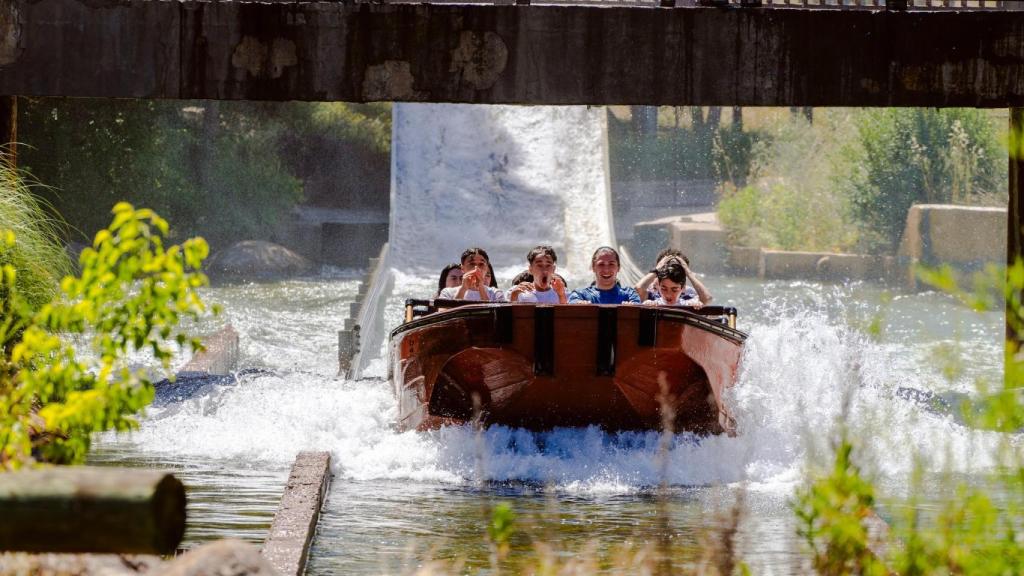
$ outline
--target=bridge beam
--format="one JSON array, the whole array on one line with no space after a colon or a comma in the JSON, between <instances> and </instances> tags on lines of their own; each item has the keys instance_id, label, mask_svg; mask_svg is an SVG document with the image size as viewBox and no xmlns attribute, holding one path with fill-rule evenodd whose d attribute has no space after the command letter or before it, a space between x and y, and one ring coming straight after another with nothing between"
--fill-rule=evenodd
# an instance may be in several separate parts
<instances>
[{"instance_id":1,"label":"bridge beam","mask_svg":"<svg viewBox=\"0 0 1024 576\"><path fill-rule=\"evenodd\" d=\"M483 5L211 2L135 0L0 0L0 95L334 101L417 101L482 103L819 106L1024 106L1024 18L1002 11L910 11L747 8L749 9Z\"/></svg>"}]
</instances>

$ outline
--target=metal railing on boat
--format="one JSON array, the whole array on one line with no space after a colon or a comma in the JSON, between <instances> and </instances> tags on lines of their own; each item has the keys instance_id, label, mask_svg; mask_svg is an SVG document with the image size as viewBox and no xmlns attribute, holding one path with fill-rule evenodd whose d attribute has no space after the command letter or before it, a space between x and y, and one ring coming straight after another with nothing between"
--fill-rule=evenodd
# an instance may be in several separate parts
<instances>
[{"instance_id":1,"label":"metal railing on boat","mask_svg":"<svg viewBox=\"0 0 1024 576\"><path fill-rule=\"evenodd\" d=\"M422 317L441 311L472 305L487 304L491 306L525 306L534 304L498 303L489 303L477 301L442 299L406 299L405 304L405 322L409 322ZM737 311L736 307L718 306L705 306L701 308L673 307L668 309L683 311L712 319L718 319L730 328L736 329L737 321Z\"/></svg>"}]
</instances>

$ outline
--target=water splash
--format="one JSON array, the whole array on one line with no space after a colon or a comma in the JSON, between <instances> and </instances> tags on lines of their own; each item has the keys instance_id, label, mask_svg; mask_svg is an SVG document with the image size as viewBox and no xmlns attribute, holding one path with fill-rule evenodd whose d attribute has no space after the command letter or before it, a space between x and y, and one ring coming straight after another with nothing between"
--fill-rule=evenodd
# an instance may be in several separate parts
<instances>
[{"instance_id":1,"label":"water splash","mask_svg":"<svg viewBox=\"0 0 1024 576\"><path fill-rule=\"evenodd\" d=\"M774 285L765 296L765 287L751 282L733 287L733 301L763 299L758 315L748 306L749 332L739 382L727 395L741 432L736 438L676 435L666 455L659 454L659 435L654 432L606 433L595 428L532 433L498 426L479 433L467 426L423 433L394 431L395 404L382 359L367 371L379 377L355 382L335 378L325 363L301 372L288 357L263 357L275 372L244 375L236 384L215 387L202 395L154 411L130 440L141 452L260 461L284 467L299 449L330 450L338 475L355 480L405 480L469 485L483 481L512 481L554 485L558 490L583 493L633 493L661 483L661 457L668 458L667 481L675 485L701 485L747 481L761 490L789 489L801 475L806 461L821 458L838 423L845 423L863 443L874 471L884 474L906 474L917 452L940 455L930 464L937 469L973 470L992 466L988 456L999 437L959 426L948 415L936 414L895 394L903 386L932 389L941 378L934 367L919 364L908 370L907 351L920 352L935 340L917 344L902 336L876 342L849 325L850 308L862 305L849 299L849 290L813 284ZM432 278L401 274L385 315L398 323L404 297L431 290ZM1000 358L997 345L972 340L967 343L996 359ZM308 345L327 353L331 344L313 340ZM948 306L938 313L958 313Z\"/></svg>"}]
</instances>

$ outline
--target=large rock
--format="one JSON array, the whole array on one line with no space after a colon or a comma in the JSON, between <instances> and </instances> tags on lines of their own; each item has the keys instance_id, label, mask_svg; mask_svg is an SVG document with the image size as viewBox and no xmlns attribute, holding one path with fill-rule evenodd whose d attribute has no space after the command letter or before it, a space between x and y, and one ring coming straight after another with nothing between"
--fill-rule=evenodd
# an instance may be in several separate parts
<instances>
[{"instance_id":1,"label":"large rock","mask_svg":"<svg viewBox=\"0 0 1024 576\"><path fill-rule=\"evenodd\" d=\"M313 263L285 247L265 241L250 240L239 242L215 254L207 263L207 273L213 282L257 281L276 280L310 273L313 269Z\"/></svg>"},{"instance_id":2,"label":"large rock","mask_svg":"<svg viewBox=\"0 0 1024 576\"><path fill-rule=\"evenodd\" d=\"M278 576L279 574L261 554L255 545L233 539L225 539L203 545L190 551L167 564L159 571L159 576Z\"/></svg>"}]
</instances>

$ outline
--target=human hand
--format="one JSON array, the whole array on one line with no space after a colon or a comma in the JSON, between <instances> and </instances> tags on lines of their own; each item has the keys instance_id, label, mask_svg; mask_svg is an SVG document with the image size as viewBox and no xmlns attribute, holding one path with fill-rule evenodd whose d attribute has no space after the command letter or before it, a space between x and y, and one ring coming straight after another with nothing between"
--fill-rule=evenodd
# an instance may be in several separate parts
<instances>
[{"instance_id":1,"label":"human hand","mask_svg":"<svg viewBox=\"0 0 1024 576\"><path fill-rule=\"evenodd\" d=\"M477 289L482 283L483 272L479 269L474 269L463 274L462 281L462 286L468 289Z\"/></svg>"},{"instance_id":2,"label":"human hand","mask_svg":"<svg viewBox=\"0 0 1024 576\"><path fill-rule=\"evenodd\" d=\"M686 306L690 307L696 310L704 307L703 302L698 298L693 298L691 303L687 301Z\"/></svg>"},{"instance_id":3,"label":"human hand","mask_svg":"<svg viewBox=\"0 0 1024 576\"><path fill-rule=\"evenodd\" d=\"M510 301L515 301L518 299L519 295L525 292L530 292L534 290L533 284L528 282L523 282L513 286L509 291L508 294Z\"/></svg>"},{"instance_id":4,"label":"human hand","mask_svg":"<svg viewBox=\"0 0 1024 576\"><path fill-rule=\"evenodd\" d=\"M654 300L647 300L643 302L642 305L647 306L654 306L656 305L656 301Z\"/></svg>"},{"instance_id":5,"label":"human hand","mask_svg":"<svg viewBox=\"0 0 1024 576\"><path fill-rule=\"evenodd\" d=\"M566 287L565 284L559 276L555 276L551 282L552 289L554 290L557 295L561 296L565 294Z\"/></svg>"}]
</instances>

